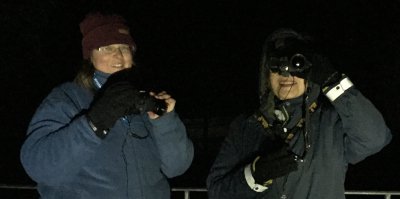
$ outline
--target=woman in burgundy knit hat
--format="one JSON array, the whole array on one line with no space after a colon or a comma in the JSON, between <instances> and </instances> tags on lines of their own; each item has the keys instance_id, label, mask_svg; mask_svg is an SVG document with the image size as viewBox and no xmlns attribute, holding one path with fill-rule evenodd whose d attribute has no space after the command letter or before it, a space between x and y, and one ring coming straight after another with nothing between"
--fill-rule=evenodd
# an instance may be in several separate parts
<instances>
[{"instance_id":1,"label":"woman in burgundy knit hat","mask_svg":"<svg viewBox=\"0 0 400 199\"><path fill-rule=\"evenodd\" d=\"M92 13L87 15L79 26L83 36L82 43L82 52L85 63L73 82L67 82L53 89L39 107L33 117L28 129L27 138L21 150L21 161L27 173L38 185L38 190L42 198L99 199L121 198L132 199L138 199L145 198L156 199L170 198L170 188L166 179L183 174L190 165L193 158L193 143L188 139L184 125L174 110L176 101L165 91L159 93L143 92L134 82L140 76L131 69L134 65L134 54L136 47L124 18L119 15L106 15L99 13Z\"/></svg>"}]
</instances>

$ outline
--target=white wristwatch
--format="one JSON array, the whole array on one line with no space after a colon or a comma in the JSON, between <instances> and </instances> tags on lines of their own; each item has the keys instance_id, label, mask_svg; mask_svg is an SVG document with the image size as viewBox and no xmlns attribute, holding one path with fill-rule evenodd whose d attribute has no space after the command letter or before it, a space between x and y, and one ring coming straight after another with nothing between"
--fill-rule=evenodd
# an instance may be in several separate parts
<instances>
[{"instance_id":1,"label":"white wristwatch","mask_svg":"<svg viewBox=\"0 0 400 199\"><path fill-rule=\"evenodd\" d=\"M339 84L336 85L332 88L326 92L324 92L325 94L329 99L332 102L337 99L340 95L342 95L345 91L353 86L353 84L348 77L346 77L340 81Z\"/></svg>"},{"instance_id":2,"label":"white wristwatch","mask_svg":"<svg viewBox=\"0 0 400 199\"><path fill-rule=\"evenodd\" d=\"M268 189L268 187L260 185L261 184L256 184L255 181L254 177L252 176L251 167L251 163L244 168L244 173L246 181L249 187L253 190L257 192L262 192Z\"/></svg>"}]
</instances>

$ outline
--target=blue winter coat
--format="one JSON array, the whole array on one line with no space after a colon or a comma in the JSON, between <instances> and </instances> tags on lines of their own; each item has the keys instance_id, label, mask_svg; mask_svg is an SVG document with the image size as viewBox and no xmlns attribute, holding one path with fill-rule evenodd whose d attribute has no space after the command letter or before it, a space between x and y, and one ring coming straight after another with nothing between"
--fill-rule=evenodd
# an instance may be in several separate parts
<instances>
[{"instance_id":1,"label":"blue winter coat","mask_svg":"<svg viewBox=\"0 0 400 199\"><path fill-rule=\"evenodd\" d=\"M265 138L263 129L255 120L244 117L240 117L232 123L231 131L223 143L219 153L210 171L207 182L210 199L251 199L255 198L276 199L282 198L293 199L344 199L344 186L346 171L349 163L354 164L379 151L391 141L391 134L378 110L357 90L353 86L332 103L324 106L319 106L311 116L311 147L305 158L305 162L299 163L297 171L292 172L285 176L275 179L269 189L262 192L257 192L251 189L245 178L244 169L257 156L256 152ZM300 135L292 140L293 150L296 154L300 154L304 148L304 138Z\"/></svg>"},{"instance_id":2,"label":"blue winter coat","mask_svg":"<svg viewBox=\"0 0 400 199\"><path fill-rule=\"evenodd\" d=\"M184 125L175 112L168 113L157 119L149 119L147 114L139 115L132 115L119 119L106 137L102 140L95 135L89 125L86 116L81 114L82 110L87 109L93 97L92 93L74 83L65 83L52 91L38 108L29 126L27 138L21 150L21 161L26 171L33 180L37 182L38 191L43 199L109 199L113 198L124 199L165 199L170 198L170 189L167 179L184 173L190 165L193 158L193 143L188 139Z\"/></svg>"}]
</instances>

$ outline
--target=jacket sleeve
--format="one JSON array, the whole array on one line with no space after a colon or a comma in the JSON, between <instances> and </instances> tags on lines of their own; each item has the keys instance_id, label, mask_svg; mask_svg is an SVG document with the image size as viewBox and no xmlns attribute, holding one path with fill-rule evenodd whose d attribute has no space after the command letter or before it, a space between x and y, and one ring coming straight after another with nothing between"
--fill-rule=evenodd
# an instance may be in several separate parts
<instances>
[{"instance_id":1,"label":"jacket sleeve","mask_svg":"<svg viewBox=\"0 0 400 199\"><path fill-rule=\"evenodd\" d=\"M390 131L386 125L383 117L381 114L369 100L362 95L359 91L352 87L345 92L332 103L337 111L342 122L342 127L345 134L344 140L345 150L345 156L348 162L354 164L379 151L390 142L392 137Z\"/></svg>"},{"instance_id":2,"label":"jacket sleeve","mask_svg":"<svg viewBox=\"0 0 400 199\"><path fill-rule=\"evenodd\" d=\"M80 109L77 104L72 101L71 97L62 89L56 87L38 108L31 121L28 128L28 136L21 149L21 162L27 173L34 181L51 185L58 185L68 180L68 178L74 176L100 143L100 139L96 137L89 126L85 116L79 116Z\"/></svg>"},{"instance_id":3,"label":"jacket sleeve","mask_svg":"<svg viewBox=\"0 0 400 199\"><path fill-rule=\"evenodd\" d=\"M194 153L194 149L193 145L191 141L187 136L186 129L183 123L179 118L176 112L172 111L156 119L150 119L151 126L152 130L152 135L154 138L160 155L161 161L161 167L162 171L166 176L170 178L183 174L189 167L193 159Z\"/></svg>"},{"instance_id":4,"label":"jacket sleeve","mask_svg":"<svg viewBox=\"0 0 400 199\"><path fill-rule=\"evenodd\" d=\"M210 199L235 199L254 198L257 193L250 188L246 181L244 173L244 167L252 161L251 152L254 148L254 142L255 138L251 136L245 136L244 132L246 127L245 122L241 121L244 118L237 118L231 125L229 134L225 139L220 148L220 150L209 172L207 180L208 195Z\"/></svg>"}]
</instances>

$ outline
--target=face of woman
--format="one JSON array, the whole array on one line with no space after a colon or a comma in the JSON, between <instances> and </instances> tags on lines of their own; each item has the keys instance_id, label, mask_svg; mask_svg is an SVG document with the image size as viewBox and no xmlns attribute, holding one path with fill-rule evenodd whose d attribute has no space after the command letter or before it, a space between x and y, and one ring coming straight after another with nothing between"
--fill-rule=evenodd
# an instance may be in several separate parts
<instances>
[{"instance_id":1,"label":"face of woman","mask_svg":"<svg viewBox=\"0 0 400 199\"><path fill-rule=\"evenodd\" d=\"M282 76L277 73L270 72L270 78L271 88L276 97L277 96L280 100L292 99L300 96L304 94L306 86L305 85L305 80L296 76L292 76L290 75L287 77Z\"/></svg>"},{"instance_id":2,"label":"face of woman","mask_svg":"<svg viewBox=\"0 0 400 199\"><path fill-rule=\"evenodd\" d=\"M131 68L133 64L133 53L132 49L129 45L123 44L111 44L113 45L103 46L97 49L92 50L91 61L96 69L102 72L106 73L111 74L116 72L127 68Z\"/></svg>"}]
</instances>

